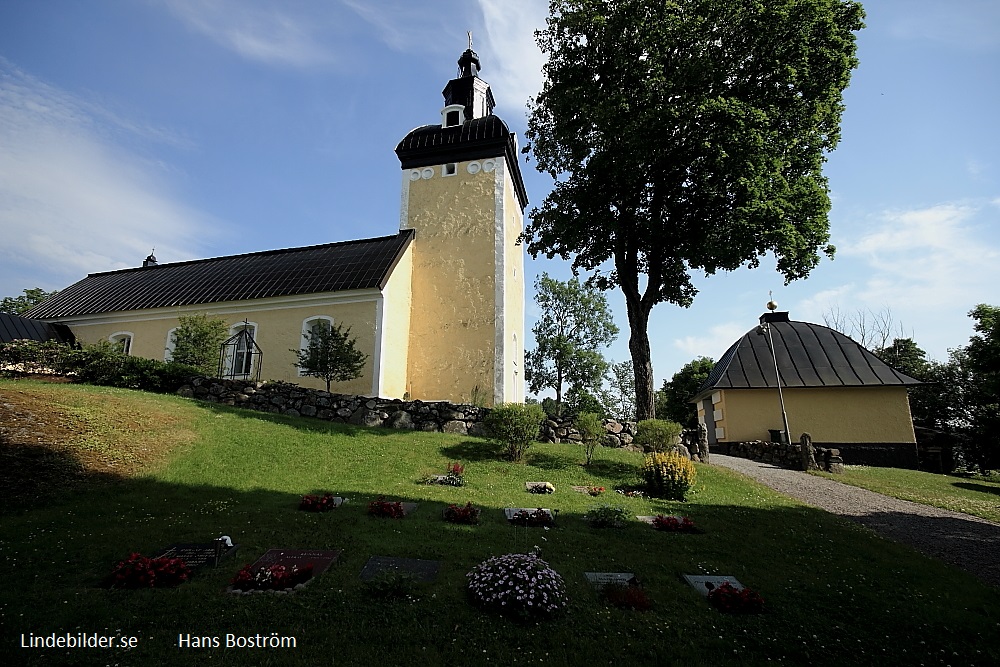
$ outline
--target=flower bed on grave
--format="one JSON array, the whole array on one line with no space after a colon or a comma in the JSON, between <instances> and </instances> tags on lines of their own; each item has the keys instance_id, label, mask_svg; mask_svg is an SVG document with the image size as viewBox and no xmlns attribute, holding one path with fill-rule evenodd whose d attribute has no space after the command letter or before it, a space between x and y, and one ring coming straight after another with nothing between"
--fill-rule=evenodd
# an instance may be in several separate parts
<instances>
[{"instance_id":1,"label":"flower bed on grave","mask_svg":"<svg viewBox=\"0 0 1000 667\"><path fill-rule=\"evenodd\" d=\"M472 525L478 524L481 512L479 508L474 507L469 501L465 506L450 504L443 512L443 516L445 520L452 523Z\"/></svg>"},{"instance_id":2,"label":"flower bed on grave","mask_svg":"<svg viewBox=\"0 0 1000 667\"><path fill-rule=\"evenodd\" d=\"M481 563L466 575L468 580L468 591L473 602L480 607L507 615L526 617L550 616L566 610L568 601L565 584L561 576L539 557L537 550L527 554L509 554L493 557Z\"/></svg>"},{"instance_id":3,"label":"flower bed on grave","mask_svg":"<svg viewBox=\"0 0 1000 667\"><path fill-rule=\"evenodd\" d=\"M689 517L668 516L662 515L657 515L652 519L651 524L656 530L668 532L676 532L693 533L700 532Z\"/></svg>"},{"instance_id":4,"label":"flower bed on grave","mask_svg":"<svg viewBox=\"0 0 1000 667\"><path fill-rule=\"evenodd\" d=\"M344 502L342 498L335 496L331 493L327 493L322 496L316 495L304 495L301 499L299 509L312 512L324 512L332 510L340 506Z\"/></svg>"},{"instance_id":5,"label":"flower bed on grave","mask_svg":"<svg viewBox=\"0 0 1000 667\"><path fill-rule=\"evenodd\" d=\"M725 613L736 614L758 614L764 612L764 600L758 593L746 587L740 588L733 586L729 582L725 582L710 590L707 597L710 604L717 609Z\"/></svg>"},{"instance_id":6,"label":"flower bed on grave","mask_svg":"<svg viewBox=\"0 0 1000 667\"><path fill-rule=\"evenodd\" d=\"M278 563L256 570L251 563L244 566L231 581L232 590L240 592L259 591L282 591L292 589L301 584L303 585L313 577L313 564L308 564L301 567L297 565L288 566L281 563Z\"/></svg>"},{"instance_id":7,"label":"flower bed on grave","mask_svg":"<svg viewBox=\"0 0 1000 667\"><path fill-rule=\"evenodd\" d=\"M367 513L371 516L381 518L390 518L399 519L405 517L405 511L401 502L391 502L386 500L384 496L379 496L376 500L369 502Z\"/></svg>"},{"instance_id":8,"label":"flower bed on grave","mask_svg":"<svg viewBox=\"0 0 1000 667\"><path fill-rule=\"evenodd\" d=\"M552 514L548 509L538 508L534 510L526 509L521 509L509 513L508 520L511 524L529 527L550 527L554 526L554 519Z\"/></svg>"},{"instance_id":9,"label":"flower bed on grave","mask_svg":"<svg viewBox=\"0 0 1000 667\"><path fill-rule=\"evenodd\" d=\"M181 559L170 557L150 558L137 553L131 553L127 558L116 565L113 571L105 580L105 586L109 588L134 589L175 587L189 580L193 570Z\"/></svg>"}]
</instances>

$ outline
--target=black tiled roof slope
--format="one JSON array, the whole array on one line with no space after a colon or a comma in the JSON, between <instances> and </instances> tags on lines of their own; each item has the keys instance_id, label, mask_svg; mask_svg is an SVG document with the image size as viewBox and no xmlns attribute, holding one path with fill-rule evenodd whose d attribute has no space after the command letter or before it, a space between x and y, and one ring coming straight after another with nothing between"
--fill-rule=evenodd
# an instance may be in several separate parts
<instances>
[{"instance_id":1,"label":"black tiled roof slope","mask_svg":"<svg viewBox=\"0 0 1000 667\"><path fill-rule=\"evenodd\" d=\"M906 386L920 384L918 380L897 371L844 334L824 326L804 322L786 321L770 323L775 353L783 387L878 386ZM710 390L736 388L777 388L774 363L766 334L759 334L756 327L744 335L728 349L716 365L700 389L699 395Z\"/></svg>"},{"instance_id":2,"label":"black tiled roof slope","mask_svg":"<svg viewBox=\"0 0 1000 667\"><path fill-rule=\"evenodd\" d=\"M61 291L53 297L24 314L30 317L47 319L113 312L244 300L369 288L383 288L391 271L414 236L413 230L406 230L392 236L191 261L93 274Z\"/></svg>"},{"instance_id":3,"label":"black tiled roof slope","mask_svg":"<svg viewBox=\"0 0 1000 667\"><path fill-rule=\"evenodd\" d=\"M43 322L7 313L0 313L0 343L7 343L13 340L22 339L41 341L53 340L62 343L74 344L75 338L68 326Z\"/></svg>"}]
</instances>

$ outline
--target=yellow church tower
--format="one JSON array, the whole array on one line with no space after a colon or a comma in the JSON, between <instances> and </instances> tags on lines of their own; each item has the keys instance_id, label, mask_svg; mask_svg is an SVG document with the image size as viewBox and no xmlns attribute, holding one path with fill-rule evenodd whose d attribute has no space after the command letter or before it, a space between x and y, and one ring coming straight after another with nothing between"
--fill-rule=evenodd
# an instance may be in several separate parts
<instances>
[{"instance_id":1,"label":"yellow church tower","mask_svg":"<svg viewBox=\"0 0 1000 667\"><path fill-rule=\"evenodd\" d=\"M490 404L524 400L524 294L523 247L516 242L522 228L527 198L519 166L516 137L493 111L495 103L489 84L479 77L480 59L470 46L459 59L459 76L446 84L440 122L413 129L395 148L402 167L400 230L414 230L410 330L407 367L408 390L412 399L466 401L478 399Z\"/></svg>"}]
</instances>

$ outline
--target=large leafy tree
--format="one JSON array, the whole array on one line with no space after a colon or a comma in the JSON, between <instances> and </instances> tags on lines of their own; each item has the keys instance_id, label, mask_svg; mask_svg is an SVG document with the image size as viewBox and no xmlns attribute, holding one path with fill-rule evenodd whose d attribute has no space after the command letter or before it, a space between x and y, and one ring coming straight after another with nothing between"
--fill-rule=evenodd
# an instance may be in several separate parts
<instances>
[{"instance_id":1,"label":"large leafy tree","mask_svg":"<svg viewBox=\"0 0 1000 667\"><path fill-rule=\"evenodd\" d=\"M688 307L696 294L690 274L759 266L760 258L770 251L785 282L806 276L819 261L820 250L831 256L827 214L831 203L822 167L826 154L838 144L843 91L856 64L854 32L864 27L861 4L847 0L770 0L766 3L706 0L551 0L547 27L536 35L547 60L543 89L531 105L526 149L555 181L554 188L532 216L523 236L532 255L572 257L574 268L591 272L590 283L602 289L620 288L624 294L631 334L629 344L635 375L638 419L654 417L653 380L647 329L651 308L662 301Z\"/></svg>"},{"instance_id":2,"label":"large leafy tree","mask_svg":"<svg viewBox=\"0 0 1000 667\"><path fill-rule=\"evenodd\" d=\"M971 378L970 395L970 404L967 408L970 423L971 439L975 444L977 462L983 474L1000 466L1000 307L980 303L969 314L975 321L974 328L976 332L971 338L966 349L967 363Z\"/></svg>"},{"instance_id":3,"label":"large leafy tree","mask_svg":"<svg viewBox=\"0 0 1000 667\"><path fill-rule=\"evenodd\" d=\"M576 396L598 393L609 366L599 349L614 341L618 333L608 306L606 297L599 290L582 285L576 277L564 282L554 279L544 273L535 281L536 301L541 313L532 329L537 347L526 354L526 378L531 393L537 393L546 389L554 389L557 414L561 414L564 387L572 388ZM596 411L588 402L585 407L590 411Z\"/></svg>"},{"instance_id":4,"label":"large leafy tree","mask_svg":"<svg viewBox=\"0 0 1000 667\"><path fill-rule=\"evenodd\" d=\"M16 297L4 297L0 302L0 312L18 315L28 310L36 305L57 294L57 291L47 292L37 287L23 290L23 294Z\"/></svg>"},{"instance_id":5,"label":"large leafy tree","mask_svg":"<svg viewBox=\"0 0 1000 667\"><path fill-rule=\"evenodd\" d=\"M673 375L669 381L665 379L661 389L656 394L656 413L660 418L676 422L687 428L695 428L698 422L697 417L697 406L690 401L708 377L714 365L714 361L707 357L698 357L685 365Z\"/></svg>"},{"instance_id":6,"label":"large leafy tree","mask_svg":"<svg viewBox=\"0 0 1000 667\"><path fill-rule=\"evenodd\" d=\"M325 322L305 333L307 344L303 350L290 350L296 354L296 365L304 375L322 378L326 383L326 392L330 391L331 381L345 381L360 377L368 355L356 349L357 338L350 335L350 327L344 329L341 323L334 327Z\"/></svg>"},{"instance_id":7,"label":"large leafy tree","mask_svg":"<svg viewBox=\"0 0 1000 667\"><path fill-rule=\"evenodd\" d=\"M171 333L172 350L170 356L172 361L198 368L200 372L207 376L215 376L218 370L221 346L228 336L228 327L225 320L202 314L179 316L179 326Z\"/></svg>"},{"instance_id":8,"label":"large leafy tree","mask_svg":"<svg viewBox=\"0 0 1000 667\"><path fill-rule=\"evenodd\" d=\"M635 419L635 395L634 372L631 359L618 363L612 363L610 367L610 391L608 392L609 406L617 419L621 421L631 421Z\"/></svg>"}]
</instances>

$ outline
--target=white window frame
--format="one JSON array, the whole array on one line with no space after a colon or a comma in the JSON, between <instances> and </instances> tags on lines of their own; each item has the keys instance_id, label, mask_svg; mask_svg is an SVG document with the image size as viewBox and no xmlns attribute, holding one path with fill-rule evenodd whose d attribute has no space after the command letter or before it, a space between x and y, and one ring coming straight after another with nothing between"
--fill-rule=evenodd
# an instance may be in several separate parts
<instances>
[{"instance_id":1,"label":"white window frame","mask_svg":"<svg viewBox=\"0 0 1000 667\"><path fill-rule=\"evenodd\" d=\"M134 341L134 336L133 332L127 331L118 331L108 336L108 341L113 344L122 344L122 352L127 356L131 356L131 346Z\"/></svg>"},{"instance_id":2,"label":"white window frame","mask_svg":"<svg viewBox=\"0 0 1000 667\"><path fill-rule=\"evenodd\" d=\"M465 106L460 104L453 104L444 107L441 112L441 124L442 128L455 127L461 126L465 121ZM447 121L448 113L458 111L458 123L454 125L449 125Z\"/></svg>"},{"instance_id":3,"label":"white window frame","mask_svg":"<svg viewBox=\"0 0 1000 667\"><path fill-rule=\"evenodd\" d=\"M300 351L305 351L308 345L308 339L306 334L312 330L311 323L319 321L326 321L331 330L334 325L334 320L331 316L323 315L317 315L311 316L303 320L302 325L300 339ZM298 377L306 377L302 369L298 367Z\"/></svg>"},{"instance_id":4,"label":"white window frame","mask_svg":"<svg viewBox=\"0 0 1000 667\"><path fill-rule=\"evenodd\" d=\"M167 333L164 356L164 362L172 362L175 346L173 338L175 333L179 327L170 328Z\"/></svg>"}]
</instances>

